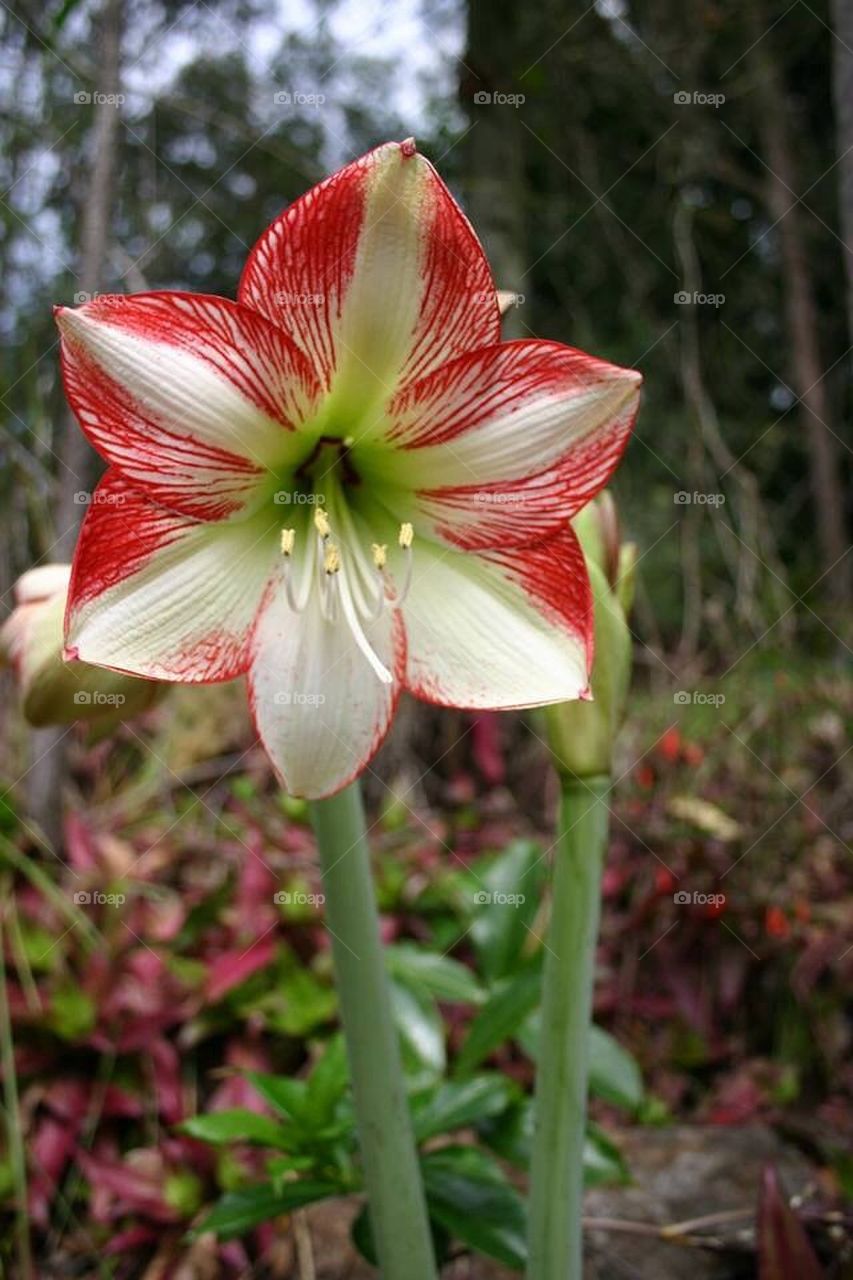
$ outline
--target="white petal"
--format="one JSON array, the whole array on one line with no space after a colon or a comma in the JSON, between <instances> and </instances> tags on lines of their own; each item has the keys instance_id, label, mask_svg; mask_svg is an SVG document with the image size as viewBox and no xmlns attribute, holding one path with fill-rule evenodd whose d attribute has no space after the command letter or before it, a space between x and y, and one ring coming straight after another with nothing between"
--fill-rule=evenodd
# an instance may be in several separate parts
<instances>
[{"instance_id":1,"label":"white petal","mask_svg":"<svg viewBox=\"0 0 853 1280\"><path fill-rule=\"evenodd\" d=\"M476 554L445 550L433 544L416 544L411 590L401 608L406 626L407 656L406 686L417 696L436 703L474 709L496 709L542 705L586 696L592 640L592 610L589 584L581 552L573 533L567 528L540 546L526 549Z\"/></svg>"},{"instance_id":2,"label":"white petal","mask_svg":"<svg viewBox=\"0 0 853 1280\"><path fill-rule=\"evenodd\" d=\"M249 677L250 698L258 732L282 782L291 793L313 799L335 793L360 773L377 751L389 727L400 692L400 681L395 674L392 684L382 682L358 646L342 614L331 624L321 614L318 590L314 589L303 613L293 613L281 588L271 594L255 634ZM376 622L365 626L365 634L380 660L393 673L401 670L404 659L403 631L399 617L386 610Z\"/></svg>"},{"instance_id":3,"label":"white petal","mask_svg":"<svg viewBox=\"0 0 853 1280\"><path fill-rule=\"evenodd\" d=\"M319 387L306 359L290 339L259 314L223 298L172 293L151 293L99 298L78 309L59 308L56 319L62 335L62 367L66 393L82 427L96 449L131 482L168 508L203 519L219 519L252 511L273 490L280 468L298 459L306 448L296 429L312 411Z\"/></svg>"},{"instance_id":4,"label":"white petal","mask_svg":"<svg viewBox=\"0 0 853 1280\"><path fill-rule=\"evenodd\" d=\"M66 622L66 656L137 675L186 682L210 682L233 678L246 670L251 631L278 558L278 531L261 516L244 522L213 523L196 521L158 507L126 484L115 472L108 472L96 491L80 535L74 561Z\"/></svg>"}]
</instances>

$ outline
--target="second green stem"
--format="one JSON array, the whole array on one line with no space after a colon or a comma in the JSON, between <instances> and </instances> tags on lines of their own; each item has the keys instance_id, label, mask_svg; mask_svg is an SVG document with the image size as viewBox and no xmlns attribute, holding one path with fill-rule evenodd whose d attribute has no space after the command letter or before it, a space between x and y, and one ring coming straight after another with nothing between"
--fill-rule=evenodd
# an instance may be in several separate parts
<instances>
[{"instance_id":1,"label":"second green stem","mask_svg":"<svg viewBox=\"0 0 853 1280\"><path fill-rule=\"evenodd\" d=\"M606 846L609 814L606 800L611 784L607 776L587 779L563 779L558 842L555 852L550 930L545 958L541 1031L535 1093L536 1122L530 1177L528 1280L582 1280L582 1232L583 1158L586 1130L588 1047L591 1019L596 943L599 930L601 873Z\"/></svg>"}]
</instances>

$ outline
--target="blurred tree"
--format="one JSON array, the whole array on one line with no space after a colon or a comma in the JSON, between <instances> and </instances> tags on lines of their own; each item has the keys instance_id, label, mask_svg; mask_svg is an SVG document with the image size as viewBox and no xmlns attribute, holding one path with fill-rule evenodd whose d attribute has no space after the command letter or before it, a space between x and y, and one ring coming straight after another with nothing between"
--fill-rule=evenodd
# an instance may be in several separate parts
<instances>
[{"instance_id":1,"label":"blurred tree","mask_svg":"<svg viewBox=\"0 0 853 1280\"><path fill-rule=\"evenodd\" d=\"M835 38L832 43L834 100L836 124L836 148L840 175L839 186L840 216L847 281L848 337L853 344L853 0L833 0L832 14Z\"/></svg>"}]
</instances>

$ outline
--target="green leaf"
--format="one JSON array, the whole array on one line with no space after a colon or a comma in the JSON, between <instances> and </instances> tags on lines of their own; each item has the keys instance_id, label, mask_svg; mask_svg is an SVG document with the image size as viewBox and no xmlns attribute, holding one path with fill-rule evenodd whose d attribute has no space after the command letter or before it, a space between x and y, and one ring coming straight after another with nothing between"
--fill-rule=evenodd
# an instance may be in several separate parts
<instances>
[{"instance_id":1,"label":"green leaf","mask_svg":"<svg viewBox=\"0 0 853 1280\"><path fill-rule=\"evenodd\" d=\"M589 1058L589 1089L591 1093L614 1105L622 1107L634 1112L643 1104L644 1094L641 1073L635 1060L610 1033L593 1024L590 1029L588 1048ZM540 1010L535 1008L527 1018L518 1035L518 1039L528 1056L535 1061L537 1054L541 1023Z\"/></svg>"},{"instance_id":2,"label":"green leaf","mask_svg":"<svg viewBox=\"0 0 853 1280\"><path fill-rule=\"evenodd\" d=\"M431 1081L443 1074L446 1063L443 1022L433 998L424 992L392 979L391 994L395 1021L402 1040L404 1063L416 1080Z\"/></svg>"},{"instance_id":3,"label":"green leaf","mask_svg":"<svg viewBox=\"0 0 853 1280\"><path fill-rule=\"evenodd\" d=\"M46 1019L47 1025L61 1038L68 1041L75 1041L88 1035L94 1028L97 1022L97 1010L94 1000L78 986L74 985L58 989L54 992Z\"/></svg>"},{"instance_id":4,"label":"green leaf","mask_svg":"<svg viewBox=\"0 0 853 1280\"><path fill-rule=\"evenodd\" d=\"M241 1235L263 1222L311 1203L338 1194L340 1190L331 1183L305 1180L290 1182L278 1190L267 1184L252 1186L225 1194L194 1232L195 1236L212 1230L221 1239L230 1239Z\"/></svg>"},{"instance_id":5,"label":"green leaf","mask_svg":"<svg viewBox=\"0 0 853 1280\"><path fill-rule=\"evenodd\" d=\"M601 1028L594 1025L590 1028L589 1051L589 1083L590 1091L607 1102L634 1111L642 1104L644 1095L642 1079L639 1067L632 1055L625 1050L613 1036Z\"/></svg>"},{"instance_id":6,"label":"green leaf","mask_svg":"<svg viewBox=\"0 0 853 1280\"><path fill-rule=\"evenodd\" d=\"M622 1185L629 1181L628 1171L620 1151L598 1126L589 1124L583 1154L584 1180L585 1186L592 1187L604 1184Z\"/></svg>"},{"instance_id":7,"label":"green leaf","mask_svg":"<svg viewBox=\"0 0 853 1280\"><path fill-rule=\"evenodd\" d=\"M534 1109L532 1099L525 1097L496 1117L487 1119L478 1127L482 1141L503 1159L521 1169L526 1169L529 1164L532 1146L534 1123Z\"/></svg>"},{"instance_id":8,"label":"green leaf","mask_svg":"<svg viewBox=\"0 0 853 1280\"><path fill-rule=\"evenodd\" d=\"M503 1159L522 1169L529 1167L534 1132L535 1114L532 1099L525 1097L496 1117L487 1119L479 1128L482 1140ZM627 1170L619 1150L597 1126L589 1125L583 1153L584 1179L585 1186L597 1186L603 1184L624 1184L628 1178Z\"/></svg>"},{"instance_id":9,"label":"green leaf","mask_svg":"<svg viewBox=\"0 0 853 1280\"><path fill-rule=\"evenodd\" d=\"M220 1144L238 1141L286 1149L290 1146L286 1128L279 1122L267 1116L261 1115L245 1108L236 1108L191 1118L180 1125L179 1130L193 1137L212 1144Z\"/></svg>"},{"instance_id":10,"label":"green leaf","mask_svg":"<svg viewBox=\"0 0 853 1280\"><path fill-rule=\"evenodd\" d=\"M492 1158L477 1148L456 1146L423 1155L421 1164L430 1215L461 1242L511 1267L522 1269L526 1261L526 1217L523 1200Z\"/></svg>"},{"instance_id":11,"label":"green leaf","mask_svg":"<svg viewBox=\"0 0 853 1280\"><path fill-rule=\"evenodd\" d=\"M346 1091L349 1080L349 1073L345 1042L342 1035L338 1034L329 1041L322 1057L312 1072L307 1082L305 1117L307 1123L313 1127L329 1124L334 1118L337 1104Z\"/></svg>"},{"instance_id":12,"label":"green leaf","mask_svg":"<svg viewBox=\"0 0 853 1280\"><path fill-rule=\"evenodd\" d=\"M305 1082L287 1077L255 1072L248 1072L247 1077L258 1092L269 1104L281 1114L295 1121L301 1121L305 1109L307 1089Z\"/></svg>"},{"instance_id":13,"label":"green leaf","mask_svg":"<svg viewBox=\"0 0 853 1280\"><path fill-rule=\"evenodd\" d=\"M412 944L400 944L386 948L386 959L392 976L397 977L411 986L421 986L431 995L440 1000L478 1004L485 1000L485 992L472 971L465 965L450 957L433 953Z\"/></svg>"},{"instance_id":14,"label":"green leaf","mask_svg":"<svg viewBox=\"0 0 853 1280\"><path fill-rule=\"evenodd\" d=\"M455 1074L468 1075L496 1048L514 1036L539 999L541 980L538 968L528 968L512 978L505 979L496 985L492 995L472 1023L455 1065Z\"/></svg>"},{"instance_id":15,"label":"green leaf","mask_svg":"<svg viewBox=\"0 0 853 1280\"><path fill-rule=\"evenodd\" d=\"M288 1155L274 1157L267 1161L266 1172L272 1180L274 1188L278 1191L284 1184L289 1184L293 1173L304 1174L314 1169L316 1161L313 1155Z\"/></svg>"},{"instance_id":16,"label":"green leaf","mask_svg":"<svg viewBox=\"0 0 853 1280\"><path fill-rule=\"evenodd\" d=\"M331 1020L337 1010L337 993L326 982L319 979L307 969L298 969L288 973L282 982L272 991L266 989L267 981L259 998L252 998L246 1005L251 1012L256 1009L264 1014L270 1028L285 1035L300 1038L309 1036Z\"/></svg>"},{"instance_id":17,"label":"green leaf","mask_svg":"<svg viewBox=\"0 0 853 1280\"><path fill-rule=\"evenodd\" d=\"M378 1266L378 1262L373 1235L368 1206L365 1205L354 1220L351 1229L351 1240L360 1254L373 1266ZM441 1268L449 1259L450 1247L450 1238L448 1232L433 1218L429 1223L437 1266Z\"/></svg>"},{"instance_id":18,"label":"green leaf","mask_svg":"<svg viewBox=\"0 0 853 1280\"><path fill-rule=\"evenodd\" d=\"M540 894L547 868L547 862L539 845L529 841L516 841L481 874L477 866L479 890L475 893L476 913L469 933L478 953L479 967L492 982L512 974L518 967L524 948L531 943L531 927L540 905Z\"/></svg>"},{"instance_id":19,"label":"green leaf","mask_svg":"<svg viewBox=\"0 0 853 1280\"><path fill-rule=\"evenodd\" d=\"M414 1128L417 1141L422 1142L431 1137L448 1133L497 1115L504 1111L516 1095L516 1086L507 1078L497 1073L485 1073L464 1081L450 1081L441 1083L438 1087L414 1099L412 1103Z\"/></svg>"}]
</instances>

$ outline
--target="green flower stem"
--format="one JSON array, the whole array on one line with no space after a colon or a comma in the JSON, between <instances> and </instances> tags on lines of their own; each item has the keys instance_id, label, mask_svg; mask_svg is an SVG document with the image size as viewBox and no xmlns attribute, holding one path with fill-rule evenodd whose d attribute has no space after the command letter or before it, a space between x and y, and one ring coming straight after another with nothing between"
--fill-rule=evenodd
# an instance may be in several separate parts
<instances>
[{"instance_id":1,"label":"green flower stem","mask_svg":"<svg viewBox=\"0 0 853 1280\"><path fill-rule=\"evenodd\" d=\"M311 816L317 840L324 887L326 919L331 936L338 991L350 1065L356 1119L375 1246L384 1280L435 1280L436 1272L431 1236L404 1083L397 1034L393 1020L371 872L360 789L357 782L331 798L311 803Z\"/></svg>"},{"instance_id":2,"label":"green flower stem","mask_svg":"<svg viewBox=\"0 0 853 1280\"><path fill-rule=\"evenodd\" d=\"M599 928L601 875L607 840L609 778L600 776L587 779L563 778L548 946L545 958L541 1033L535 1095L536 1118L530 1177L528 1280L582 1280L582 1229L583 1157L586 1127L589 1028L591 1019L596 942Z\"/></svg>"}]
</instances>

